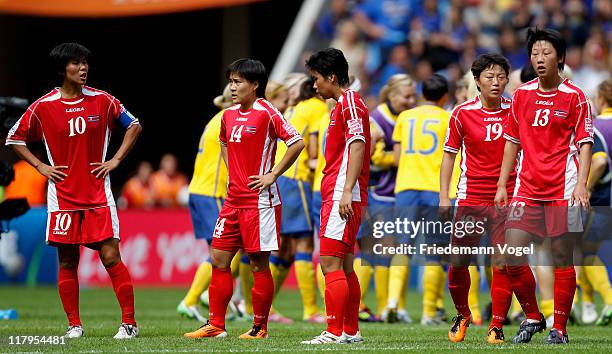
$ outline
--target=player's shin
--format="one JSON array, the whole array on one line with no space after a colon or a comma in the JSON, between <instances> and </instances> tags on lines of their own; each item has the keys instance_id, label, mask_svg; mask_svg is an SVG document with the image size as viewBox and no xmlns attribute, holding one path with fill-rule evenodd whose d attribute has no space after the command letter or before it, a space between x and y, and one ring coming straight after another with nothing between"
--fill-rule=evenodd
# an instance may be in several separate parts
<instances>
[{"instance_id":1,"label":"player's shin","mask_svg":"<svg viewBox=\"0 0 612 354\"><path fill-rule=\"evenodd\" d=\"M58 290L62 304L70 326L76 326L81 325L81 322L79 312L79 294L78 271L78 267L68 268L60 267L58 277Z\"/></svg>"},{"instance_id":2,"label":"player's shin","mask_svg":"<svg viewBox=\"0 0 612 354\"><path fill-rule=\"evenodd\" d=\"M225 329L225 316L227 307L233 293L233 280L230 268L219 268L213 267L212 273L211 284L209 290L209 298L210 310L209 315L211 324L218 328Z\"/></svg>"},{"instance_id":3,"label":"player's shin","mask_svg":"<svg viewBox=\"0 0 612 354\"><path fill-rule=\"evenodd\" d=\"M106 269L111 279L115 293L121 309L122 315L122 323L132 325L136 325L136 322L134 318L134 292L131 278L127 268L120 260L117 264Z\"/></svg>"},{"instance_id":4,"label":"player's shin","mask_svg":"<svg viewBox=\"0 0 612 354\"><path fill-rule=\"evenodd\" d=\"M254 318L254 325L265 329L267 328L268 318L274 295L274 282L269 268L267 268L253 272L254 284L252 291L252 295Z\"/></svg>"},{"instance_id":5,"label":"player's shin","mask_svg":"<svg viewBox=\"0 0 612 354\"><path fill-rule=\"evenodd\" d=\"M348 297L345 305L343 331L349 335L355 335L359 329L358 318L359 320L359 305L361 294L360 284L357 276L354 271L346 275L348 290Z\"/></svg>"}]
</instances>

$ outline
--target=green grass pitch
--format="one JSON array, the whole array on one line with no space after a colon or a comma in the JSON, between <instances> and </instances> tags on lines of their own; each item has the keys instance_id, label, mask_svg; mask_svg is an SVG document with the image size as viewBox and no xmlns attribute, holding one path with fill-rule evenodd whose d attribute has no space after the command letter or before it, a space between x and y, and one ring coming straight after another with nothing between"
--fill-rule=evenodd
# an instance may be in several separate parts
<instances>
[{"instance_id":1,"label":"green grass pitch","mask_svg":"<svg viewBox=\"0 0 612 354\"><path fill-rule=\"evenodd\" d=\"M178 317L175 308L186 291L178 289L136 289L136 313L141 336L131 341L118 341L111 338L117 331L120 320L120 312L112 289L82 289L80 294L82 319L86 337L68 342L65 346L53 345L8 345L8 337L18 335L62 335L65 330L66 321L56 289L52 287L29 288L17 287L0 287L0 308L16 308L20 316L18 320L0 321L0 353L13 352L71 352L94 353L127 352L287 352L293 353L318 351L356 352L405 352L436 353L453 351L459 349L472 352L509 351L526 353L535 352L612 352L612 331L611 327L575 326L569 327L570 346L550 346L543 344L544 334L537 334L531 343L524 345L490 345L485 342L486 327L470 327L465 342L458 344L450 343L446 337L449 326L425 327L419 325L387 324L362 324L361 329L366 341L360 344L345 345L305 346L300 344L301 340L308 339L322 331L324 326L297 322L292 325L269 324L270 339L251 341L239 340L238 336L249 328L251 324L244 322L227 322L228 338L220 339L189 340L182 337L182 333L198 328L198 322ZM283 291L274 306L282 313L293 318L300 318L302 311L298 292L292 291ZM420 318L421 296L416 292L409 292L408 299L409 312L415 320ZM515 333L517 326L508 326L505 331L507 340ZM447 310L450 314L451 305L447 303ZM370 301L375 296L369 294Z\"/></svg>"}]
</instances>

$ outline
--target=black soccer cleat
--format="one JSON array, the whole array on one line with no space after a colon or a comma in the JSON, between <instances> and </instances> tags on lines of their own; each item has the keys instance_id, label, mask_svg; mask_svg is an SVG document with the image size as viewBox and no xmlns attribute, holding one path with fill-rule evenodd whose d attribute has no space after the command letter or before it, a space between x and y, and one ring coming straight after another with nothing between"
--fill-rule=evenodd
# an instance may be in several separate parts
<instances>
[{"instance_id":1,"label":"black soccer cleat","mask_svg":"<svg viewBox=\"0 0 612 354\"><path fill-rule=\"evenodd\" d=\"M548 344L568 344L569 342L569 338L566 332L563 332L554 328L552 328L549 333L548 337L545 339L545 343Z\"/></svg>"},{"instance_id":2,"label":"black soccer cleat","mask_svg":"<svg viewBox=\"0 0 612 354\"><path fill-rule=\"evenodd\" d=\"M541 317L539 321L535 321L527 319L522 322L519 329L517 333L514 337L512 342L517 344L520 343L526 343L530 342L534 334L540 332L544 331L546 328L546 320L540 312L540 317Z\"/></svg>"}]
</instances>

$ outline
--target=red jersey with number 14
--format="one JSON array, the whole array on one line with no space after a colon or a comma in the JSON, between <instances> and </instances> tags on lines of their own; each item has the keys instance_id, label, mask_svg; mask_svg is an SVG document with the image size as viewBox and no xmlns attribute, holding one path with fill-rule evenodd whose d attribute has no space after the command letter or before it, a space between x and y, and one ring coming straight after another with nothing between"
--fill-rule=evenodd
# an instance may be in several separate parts
<instances>
[{"instance_id":1,"label":"red jersey with number 14","mask_svg":"<svg viewBox=\"0 0 612 354\"><path fill-rule=\"evenodd\" d=\"M64 180L56 183L49 180L47 198L48 212L90 209L115 205L110 185L110 177L98 178L90 172L96 167L89 164L106 161L106 154L112 130L119 125L126 128L134 124L139 124L138 120L128 113L117 99L103 91L84 86L80 96L70 99L62 98L59 89L55 89L33 103L8 133L6 145L24 145L29 142L44 140L50 164L54 166L69 166L63 171L68 175Z\"/></svg>"},{"instance_id":2,"label":"red jersey with number 14","mask_svg":"<svg viewBox=\"0 0 612 354\"><path fill-rule=\"evenodd\" d=\"M367 202L367 190L370 168L370 144L371 140L368 109L358 93L349 89L339 98L337 103L330 115L330 121L325 140L325 165L321 187L322 201L339 201L342 196L347 174L348 165L351 158L349 145L356 140L361 140L366 144L361 171L352 191L352 202L361 202L364 206Z\"/></svg>"},{"instance_id":3,"label":"red jersey with number 14","mask_svg":"<svg viewBox=\"0 0 612 354\"><path fill-rule=\"evenodd\" d=\"M461 150L461 157L460 164L461 172L458 185L457 199L466 200L493 202L497 189L497 182L499 178L506 140L502 137L507 125L509 109L511 101L502 97L501 108L496 110L490 110L483 107L480 96L477 96L455 107L452 113L444 146L445 151L456 154ZM512 195L517 172L513 169L508 182L508 195Z\"/></svg>"},{"instance_id":4,"label":"red jersey with number 14","mask_svg":"<svg viewBox=\"0 0 612 354\"><path fill-rule=\"evenodd\" d=\"M276 182L260 193L256 190L252 190L247 186L251 181L248 176L263 175L272 170L274 165L277 139L281 139L288 147L303 138L294 127L282 117L281 113L269 102L263 99L257 99L249 111L240 111L240 105L232 106L224 111L221 123L221 128L219 137L221 144L227 146L228 158L228 190L224 205L234 208L268 208L281 204L279 189Z\"/></svg>"},{"instance_id":5,"label":"red jersey with number 14","mask_svg":"<svg viewBox=\"0 0 612 354\"><path fill-rule=\"evenodd\" d=\"M586 142L593 142L593 131L590 107L583 91L569 80L565 79L555 91L542 92L539 87L539 81L537 78L518 87L513 96L509 117L508 129L504 135L506 139L521 145L522 151L514 195L523 198L547 201L570 199L578 178L578 153L579 145Z\"/></svg>"}]
</instances>

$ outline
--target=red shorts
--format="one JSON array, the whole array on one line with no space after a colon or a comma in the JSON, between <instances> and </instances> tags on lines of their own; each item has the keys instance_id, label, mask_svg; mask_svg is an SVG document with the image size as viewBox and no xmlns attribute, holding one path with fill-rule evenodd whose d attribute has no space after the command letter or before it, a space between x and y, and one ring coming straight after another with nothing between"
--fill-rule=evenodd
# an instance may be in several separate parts
<instances>
[{"instance_id":1,"label":"red shorts","mask_svg":"<svg viewBox=\"0 0 612 354\"><path fill-rule=\"evenodd\" d=\"M505 231L506 213L505 209L497 210L493 201L489 202L472 200L458 200L455 210L453 234L451 244L461 246L479 246L481 237L485 232L489 235L490 245L505 244Z\"/></svg>"},{"instance_id":2,"label":"red shorts","mask_svg":"<svg viewBox=\"0 0 612 354\"><path fill-rule=\"evenodd\" d=\"M521 197L514 197L511 202L506 225L506 229L519 229L540 237L555 237L560 236L569 232L582 232L583 230L580 208L576 206L572 206L569 200L557 200L545 201L529 199Z\"/></svg>"},{"instance_id":3,"label":"red shorts","mask_svg":"<svg viewBox=\"0 0 612 354\"><path fill-rule=\"evenodd\" d=\"M80 244L85 245L100 242L110 238L115 238L119 239L119 222L115 205L99 208L70 211L57 211L48 213L46 237L47 244Z\"/></svg>"},{"instance_id":4,"label":"red shorts","mask_svg":"<svg viewBox=\"0 0 612 354\"><path fill-rule=\"evenodd\" d=\"M362 218L362 204L359 202L352 202L353 216L348 220L343 220L339 214L339 201L328 201L322 203L321 211L320 230L320 256L333 256L343 258L348 254L354 252L356 237Z\"/></svg>"},{"instance_id":5,"label":"red shorts","mask_svg":"<svg viewBox=\"0 0 612 354\"><path fill-rule=\"evenodd\" d=\"M224 205L222 208L218 217L212 239L212 248L234 252L241 248L248 253L254 253L279 250L280 242L281 205L270 208L250 208L242 209L234 208Z\"/></svg>"}]
</instances>

